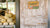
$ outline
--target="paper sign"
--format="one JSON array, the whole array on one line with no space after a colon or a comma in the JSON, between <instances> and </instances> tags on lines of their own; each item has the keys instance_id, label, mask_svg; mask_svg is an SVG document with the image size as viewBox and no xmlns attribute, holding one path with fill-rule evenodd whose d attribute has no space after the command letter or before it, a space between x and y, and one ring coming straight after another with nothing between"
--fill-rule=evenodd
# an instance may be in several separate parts
<instances>
[{"instance_id":1,"label":"paper sign","mask_svg":"<svg viewBox=\"0 0 50 28\"><path fill-rule=\"evenodd\" d=\"M38 9L39 7L39 2L37 1L29 1L28 4L28 8L31 9Z\"/></svg>"}]
</instances>

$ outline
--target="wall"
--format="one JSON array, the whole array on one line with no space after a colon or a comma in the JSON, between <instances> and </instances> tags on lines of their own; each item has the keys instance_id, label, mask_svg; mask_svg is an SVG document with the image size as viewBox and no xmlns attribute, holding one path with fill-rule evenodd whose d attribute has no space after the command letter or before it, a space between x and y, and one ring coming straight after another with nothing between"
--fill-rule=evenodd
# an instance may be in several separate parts
<instances>
[{"instance_id":1,"label":"wall","mask_svg":"<svg viewBox=\"0 0 50 28\"><path fill-rule=\"evenodd\" d=\"M25 0L20 0L20 28L47 28L47 25L25 25L24 19L27 19L24 16L26 16L27 17L27 14L26 13L27 13L27 11L24 6L25 6L25 3L24 2L27 2ZM24 16L22 14L23 14L23 12L25 13ZM30 19L30 17L27 18ZM25 12L23 10L25 10ZM32 10L30 12L31 12ZM22 12L23 11L23 12ZM26 12L26 13L25 12ZM30 14L30 13L29 13ZM26 14L26 15L25 15ZM46 21L47 21L47 20Z\"/></svg>"}]
</instances>

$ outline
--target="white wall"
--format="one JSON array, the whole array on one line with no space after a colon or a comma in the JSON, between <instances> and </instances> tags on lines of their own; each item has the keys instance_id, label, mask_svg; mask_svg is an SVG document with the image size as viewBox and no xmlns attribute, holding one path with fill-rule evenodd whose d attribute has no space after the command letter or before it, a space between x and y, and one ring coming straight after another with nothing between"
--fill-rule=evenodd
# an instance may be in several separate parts
<instances>
[{"instance_id":1,"label":"white wall","mask_svg":"<svg viewBox=\"0 0 50 28\"><path fill-rule=\"evenodd\" d=\"M23 15L22 14L23 12L22 12L24 9L25 7L23 7L24 5L23 6L24 2L23 4L24 0L19 0L21 1L20 4L20 28L48 28L47 25L24 25L24 19L25 19ZM26 11L25 11L27 14L26 10L27 12L28 8L27 11L25 8ZM25 15L26 17L28 16L26 15ZM28 19L30 18L29 16ZM25 2L26 2L26 1L25 0ZM31 11L30 10L30 12L31 12ZM46 21L47 21L47 20L46 19Z\"/></svg>"}]
</instances>

